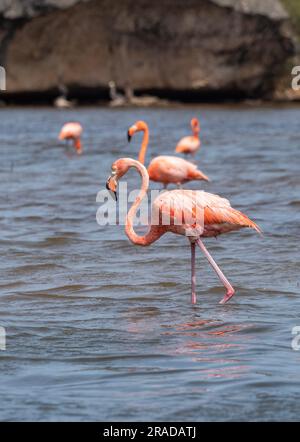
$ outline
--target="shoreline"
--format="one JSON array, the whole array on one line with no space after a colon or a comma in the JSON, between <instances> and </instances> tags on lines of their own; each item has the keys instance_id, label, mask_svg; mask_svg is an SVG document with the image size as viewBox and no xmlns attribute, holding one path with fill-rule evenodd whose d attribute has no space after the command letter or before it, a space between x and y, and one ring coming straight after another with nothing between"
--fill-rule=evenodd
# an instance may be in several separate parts
<instances>
[{"instance_id":1,"label":"shoreline","mask_svg":"<svg viewBox=\"0 0 300 442\"><path fill-rule=\"evenodd\" d=\"M160 105L140 106L132 106L132 105L116 107L111 106L107 103L103 102L99 103L78 103L74 106L69 108L58 108L53 105L44 103L8 103L0 105L0 111L11 109L33 109L38 108L61 111L72 111L82 109L105 109L115 111L141 109L174 109L197 108L208 108L249 109L253 108L257 109L259 108L264 109L271 108L269 109L280 108L296 108L300 107L300 101L293 101L263 100L244 100L246 101L236 102L235 101L229 102L187 102L183 103L175 102L171 102L167 104Z\"/></svg>"}]
</instances>

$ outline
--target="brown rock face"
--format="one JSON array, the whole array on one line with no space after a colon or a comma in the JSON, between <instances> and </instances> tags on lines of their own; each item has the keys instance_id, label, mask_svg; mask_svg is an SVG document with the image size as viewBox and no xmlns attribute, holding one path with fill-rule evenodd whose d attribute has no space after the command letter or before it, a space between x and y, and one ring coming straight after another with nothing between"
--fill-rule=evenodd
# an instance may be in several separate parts
<instances>
[{"instance_id":1,"label":"brown rock face","mask_svg":"<svg viewBox=\"0 0 300 442\"><path fill-rule=\"evenodd\" d=\"M178 92L183 91L197 94L200 98L212 94L223 96L257 96L272 91L274 77L283 67L286 59L293 51L292 41L286 31L286 15L277 0L268 0L269 4L277 7L275 17L274 10L262 10L261 3L254 0L239 1L225 0L126 0L113 1L107 0L70 1L70 8L66 3L63 9L56 9L54 1L50 2L52 7L41 15L31 9L31 18L18 16L16 20L2 19L0 54L0 63L7 68L7 94L39 92L55 90L61 80L75 91L80 88L105 90L109 80L113 80L121 87L129 83L135 90L154 90L158 92ZM4 24L14 22L14 29L7 37Z\"/></svg>"}]
</instances>

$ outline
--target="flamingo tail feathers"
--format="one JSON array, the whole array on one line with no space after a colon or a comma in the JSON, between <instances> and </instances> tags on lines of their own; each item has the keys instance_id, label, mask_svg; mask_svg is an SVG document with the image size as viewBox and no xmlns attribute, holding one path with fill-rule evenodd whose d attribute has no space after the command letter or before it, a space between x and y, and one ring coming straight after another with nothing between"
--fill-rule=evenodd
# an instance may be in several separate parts
<instances>
[{"instance_id":1,"label":"flamingo tail feathers","mask_svg":"<svg viewBox=\"0 0 300 442\"><path fill-rule=\"evenodd\" d=\"M247 227L251 228L255 230L260 234L262 234L262 231L260 227L243 213L231 207L216 208L210 207L205 207L205 223L210 224L218 224L227 223L232 224L243 227Z\"/></svg>"}]
</instances>

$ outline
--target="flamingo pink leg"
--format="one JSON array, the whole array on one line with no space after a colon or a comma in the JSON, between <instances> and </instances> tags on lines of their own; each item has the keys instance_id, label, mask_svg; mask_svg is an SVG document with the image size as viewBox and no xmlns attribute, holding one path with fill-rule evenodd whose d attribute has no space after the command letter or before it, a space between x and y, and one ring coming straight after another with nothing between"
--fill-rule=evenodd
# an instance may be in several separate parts
<instances>
[{"instance_id":1,"label":"flamingo pink leg","mask_svg":"<svg viewBox=\"0 0 300 442\"><path fill-rule=\"evenodd\" d=\"M233 296L235 292L234 289L229 282L223 273L210 254L204 245L200 238L197 238L197 243L200 248L204 254L221 281L227 290L227 292L224 297L220 302L220 304L224 304Z\"/></svg>"},{"instance_id":2,"label":"flamingo pink leg","mask_svg":"<svg viewBox=\"0 0 300 442\"><path fill-rule=\"evenodd\" d=\"M195 242L191 242L191 281L192 293L191 300L192 304L196 304L196 284L195 265Z\"/></svg>"}]
</instances>

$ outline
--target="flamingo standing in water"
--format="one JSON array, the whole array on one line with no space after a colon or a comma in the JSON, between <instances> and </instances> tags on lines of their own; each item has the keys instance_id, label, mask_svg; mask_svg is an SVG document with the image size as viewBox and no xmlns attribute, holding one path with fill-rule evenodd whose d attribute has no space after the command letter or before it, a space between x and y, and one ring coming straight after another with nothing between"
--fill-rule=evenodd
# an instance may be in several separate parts
<instances>
[{"instance_id":1,"label":"flamingo standing in water","mask_svg":"<svg viewBox=\"0 0 300 442\"><path fill-rule=\"evenodd\" d=\"M77 154L81 154L82 152L81 136L83 131L83 129L80 123L78 122L69 122L65 124L64 124L59 134L58 138L61 140L72 140L73 142L74 147L76 150Z\"/></svg>"},{"instance_id":2,"label":"flamingo standing in water","mask_svg":"<svg viewBox=\"0 0 300 442\"><path fill-rule=\"evenodd\" d=\"M163 183L164 187L166 188L168 184L173 183L180 186L184 183L194 180L202 180L209 181L209 178L198 169L196 165L184 159L178 157L165 155L155 157L150 163L148 169L150 180ZM144 133L138 159L143 165L145 162L145 158L149 140L149 132L148 125L143 121L138 121L128 129L128 142L136 132L142 131Z\"/></svg>"},{"instance_id":3,"label":"flamingo standing in water","mask_svg":"<svg viewBox=\"0 0 300 442\"><path fill-rule=\"evenodd\" d=\"M245 227L250 227L260 232L259 227L245 215L232 207L227 199L202 191L198 191L178 189L164 192L154 200L152 207L152 218L150 227L146 235L140 236L134 231L133 222L142 200L146 194L149 186L149 176L145 167L138 161L128 158L121 158L113 163L111 176L107 180L106 187L116 196L118 181L131 168L136 168L142 179L142 185L139 193L129 211L126 218L125 232L130 240L136 245L147 246L159 239L163 234L170 232L188 237L191 247L191 266L192 304L196 303L195 255L195 245L198 245L223 284L227 291L220 304L225 304L235 293L234 289L222 272L202 242L202 238L209 237L215 237L220 234L225 233ZM167 214L169 222L165 222ZM152 220L156 219L155 225Z\"/></svg>"},{"instance_id":4,"label":"flamingo standing in water","mask_svg":"<svg viewBox=\"0 0 300 442\"><path fill-rule=\"evenodd\" d=\"M201 142L199 137L200 129L200 124L198 119L196 118L192 118L191 122L190 122L193 134L192 136L187 136L182 138L178 143L176 147L175 152L180 153L184 153L185 155L190 154L195 155L195 154L199 149L201 145Z\"/></svg>"}]
</instances>

